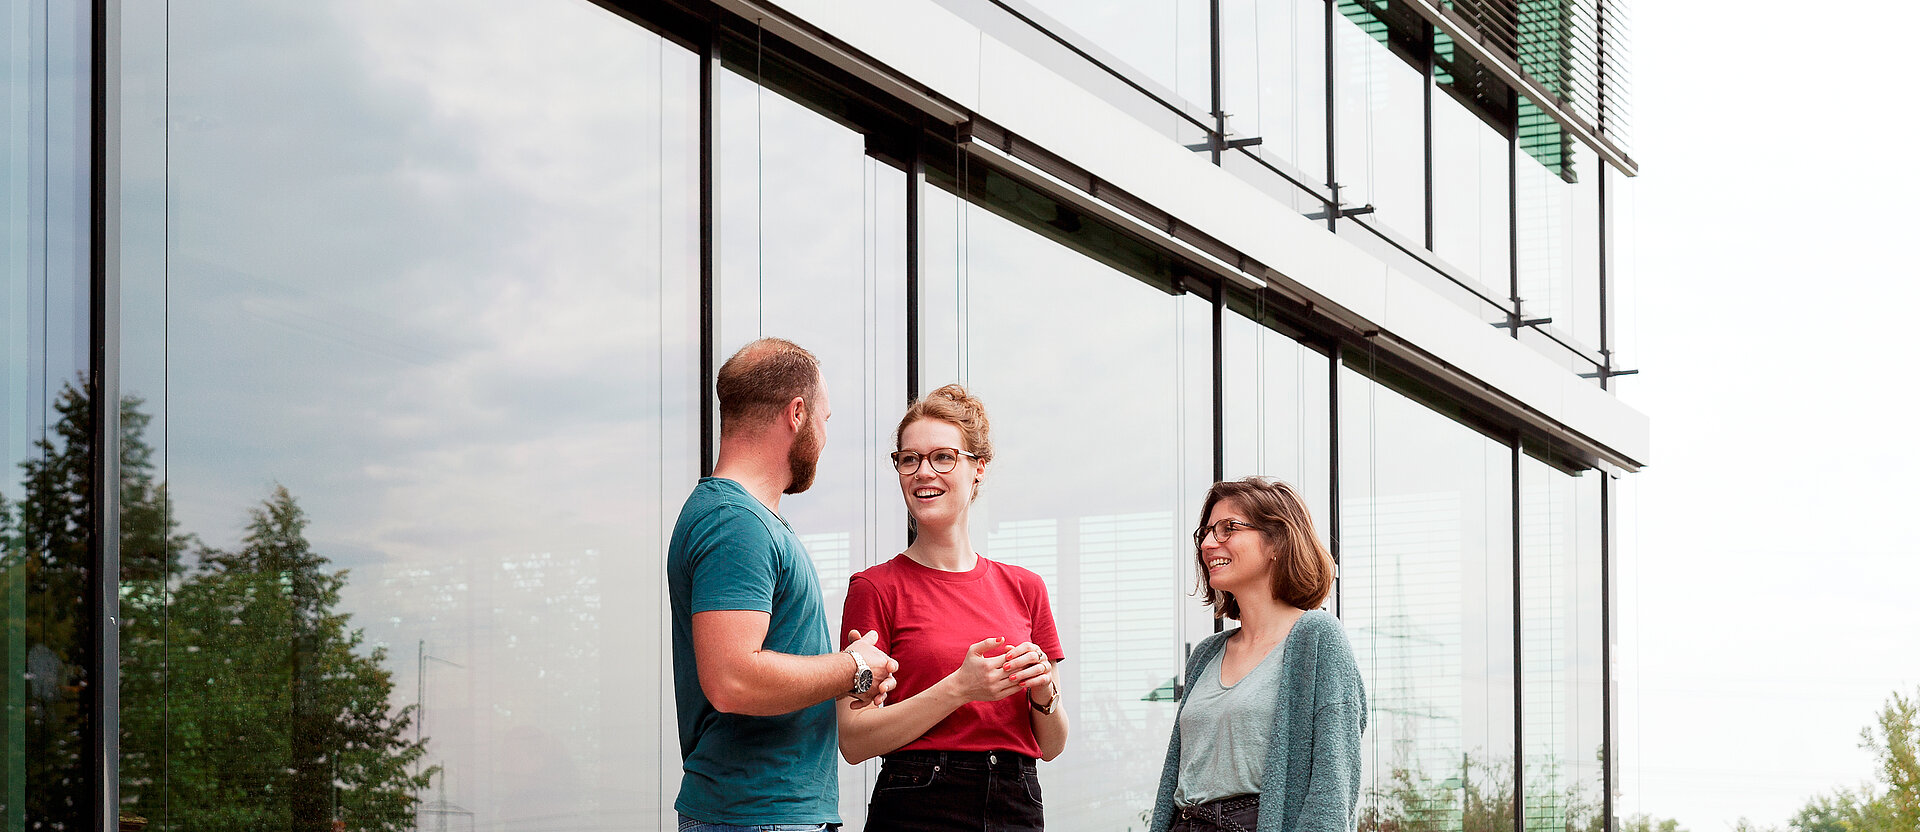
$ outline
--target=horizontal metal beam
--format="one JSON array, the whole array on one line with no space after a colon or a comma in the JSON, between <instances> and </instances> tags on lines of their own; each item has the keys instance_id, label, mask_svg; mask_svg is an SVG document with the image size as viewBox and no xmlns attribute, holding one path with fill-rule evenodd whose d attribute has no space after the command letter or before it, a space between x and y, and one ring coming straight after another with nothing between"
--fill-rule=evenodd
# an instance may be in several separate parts
<instances>
[{"instance_id":1,"label":"horizontal metal beam","mask_svg":"<svg viewBox=\"0 0 1920 832\"><path fill-rule=\"evenodd\" d=\"M1488 48L1468 23L1440 7L1435 0L1408 0L1409 5L1508 85L1528 97L1546 114L1626 176L1638 176L1638 167L1635 161L1581 118L1564 107L1559 100L1506 58Z\"/></svg>"}]
</instances>

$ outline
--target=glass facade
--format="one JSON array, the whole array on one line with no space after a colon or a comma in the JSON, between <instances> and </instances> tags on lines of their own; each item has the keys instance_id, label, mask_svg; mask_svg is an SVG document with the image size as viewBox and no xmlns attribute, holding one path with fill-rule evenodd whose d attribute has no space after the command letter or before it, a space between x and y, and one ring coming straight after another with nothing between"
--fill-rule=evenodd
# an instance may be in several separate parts
<instances>
[{"instance_id":1,"label":"glass facade","mask_svg":"<svg viewBox=\"0 0 1920 832\"><path fill-rule=\"evenodd\" d=\"M637 11L584 0L267 5L215 0L121 8L111 143L93 136L92 21L41 3L8 5L5 293L5 478L0 478L0 596L5 606L0 830L109 828L109 806L144 829L670 829L679 776L663 567L670 525L713 445L712 364L763 334L793 338L822 358L833 414L816 485L787 504L837 621L848 577L905 547L905 513L885 456L904 403L950 380L965 383L991 408L998 453L971 520L980 551L1042 575L1060 627L1069 750L1040 768L1054 829L1145 829L1190 648L1219 626L1199 602L1189 534L1214 479L1272 475L1301 489L1341 567L1334 597L1372 698L1359 822L1363 830L1602 830L1611 804L1606 616L1608 477L1460 389L1382 355L1300 299L1233 280L1160 232L1075 202L866 81L719 9ZM1195 150L1569 368L1605 381L1621 339L1607 306L1630 184L1576 142L1530 138L1519 102L1402 5L1384 0L1227 0L1105 4L1034 1L975 8L973 15L1026 13L1153 98L1219 104L1232 145ZM859 829L877 763L840 767L841 816Z\"/></svg>"},{"instance_id":2,"label":"glass facade","mask_svg":"<svg viewBox=\"0 0 1920 832\"><path fill-rule=\"evenodd\" d=\"M1522 457L1520 471L1521 519L1520 603L1522 675L1523 791L1525 830L1600 830L1605 828L1601 802L1607 784L1602 772L1608 747L1604 739L1602 592L1603 585L1601 479L1598 475L1573 476L1531 456Z\"/></svg>"},{"instance_id":3,"label":"glass facade","mask_svg":"<svg viewBox=\"0 0 1920 832\"><path fill-rule=\"evenodd\" d=\"M1514 622L1513 451L1511 446L1462 425L1365 375L1373 363L1360 356L1341 375L1341 612L1367 685L1371 719L1364 742L1366 775L1359 829L1498 830L1511 827L1514 760Z\"/></svg>"}]
</instances>

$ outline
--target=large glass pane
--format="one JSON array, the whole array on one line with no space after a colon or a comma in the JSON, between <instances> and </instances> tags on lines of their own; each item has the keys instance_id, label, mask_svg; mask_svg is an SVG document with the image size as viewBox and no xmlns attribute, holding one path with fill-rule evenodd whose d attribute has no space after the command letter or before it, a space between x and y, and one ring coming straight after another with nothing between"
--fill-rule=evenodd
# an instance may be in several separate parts
<instances>
[{"instance_id":1,"label":"large glass pane","mask_svg":"<svg viewBox=\"0 0 1920 832\"><path fill-rule=\"evenodd\" d=\"M1341 187L1340 201L1348 207L1374 206L1368 224L1383 227L1417 247L1426 247L1425 112L1423 72L1415 67L1405 32L1390 25L1369 0L1338 0L1340 13L1334 16L1336 169L1332 175Z\"/></svg>"},{"instance_id":2,"label":"large glass pane","mask_svg":"<svg viewBox=\"0 0 1920 832\"><path fill-rule=\"evenodd\" d=\"M1230 480L1252 475L1276 477L1297 487L1324 534L1332 530L1325 525L1331 517L1330 358L1290 337L1231 309L1222 318L1225 477Z\"/></svg>"},{"instance_id":3,"label":"large glass pane","mask_svg":"<svg viewBox=\"0 0 1920 832\"><path fill-rule=\"evenodd\" d=\"M670 823L678 768L667 669L662 555L675 511L698 472L697 58L589 2L175 4L129 33L141 58L126 64L128 112L164 113L165 169L155 171L149 147L129 149L129 296L164 299L164 373L130 362L127 386L161 422L147 424L179 536L163 548L181 554L143 636L126 642L124 805L159 829L415 828L649 828ZM151 349L150 308L127 331Z\"/></svg>"},{"instance_id":4,"label":"large glass pane","mask_svg":"<svg viewBox=\"0 0 1920 832\"><path fill-rule=\"evenodd\" d=\"M89 26L82 6L9 1L0 7L0 105L4 106L5 157L0 160L0 236L4 273L0 278L0 413L0 612L0 829L83 828L88 822L90 796L98 784L86 765L88 709L98 689L87 665L94 631L87 596L94 450L88 389L89 233Z\"/></svg>"},{"instance_id":5,"label":"large glass pane","mask_svg":"<svg viewBox=\"0 0 1920 832\"><path fill-rule=\"evenodd\" d=\"M1523 317L1552 317L1551 327L1590 349L1599 349L1599 182L1601 162L1579 142L1566 142L1562 156L1575 181L1568 181L1529 154L1518 154L1515 163L1518 281Z\"/></svg>"},{"instance_id":6,"label":"large glass pane","mask_svg":"<svg viewBox=\"0 0 1920 832\"><path fill-rule=\"evenodd\" d=\"M1326 3L1322 0L1227 0L1220 5L1222 40L1222 94L1225 110L1234 114L1229 125L1236 138L1259 137L1262 143L1249 149L1253 155L1285 169L1298 172L1311 184L1326 183Z\"/></svg>"},{"instance_id":7,"label":"large glass pane","mask_svg":"<svg viewBox=\"0 0 1920 832\"><path fill-rule=\"evenodd\" d=\"M1364 786L1359 829L1377 831L1413 829L1465 832L1502 832L1512 828L1514 700L1512 449L1360 373L1343 368L1339 384L1341 423L1341 611L1368 687L1370 719L1365 741Z\"/></svg>"},{"instance_id":8,"label":"large glass pane","mask_svg":"<svg viewBox=\"0 0 1920 832\"><path fill-rule=\"evenodd\" d=\"M1205 0L1028 0L1047 20L1044 24L1064 26L1070 39L1092 46L1089 52L1115 70L1204 108L1211 99L1211 44L1209 6Z\"/></svg>"},{"instance_id":9,"label":"large glass pane","mask_svg":"<svg viewBox=\"0 0 1920 832\"><path fill-rule=\"evenodd\" d=\"M1456 278L1477 281L1492 297L1506 299L1511 293L1510 141L1443 88L1433 90L1434 214L1433 252L1453 268Z\"/></svg>"},{"instance_id":10,"label":"large glass pane","mask_svg":"<svg viewBox=\"0 0 1920 832\"><path fill-rule=\"evenodd\" d=\"M850 575L894 556L906 547L906 512L887 454L893 449L893 431L905 405L905 294L906 174L866 154L863 136L739 74L724 73L720 90L720 269L717 355L723 358L762 335L787 338L807 348L821 360L833 413L813 488L781 503L819 570L824 602L837 631ZM878 763L841 768L841 816L853 828L864 823L870 778Z\"/></svg>"},{"instance_id":11,"label":"large glass pane","mask_svg":"<svg viewBox=\"0 0 1920 832\"><path fill-rule=\"evenodd\" d=\"M1184 645L1213 632L1193 597L1189 533L1211 473L1210 304L1200 297L1168 295L1165 264L1122 237L1007 180L991 176L968 189L972 202L928 186L922 285L922 385L959 380L981 395L992 415L996 447L994 470L972 513L972 538L985 554L1033 569L1047 581L1067 660L1059 666L1074 732L1065 756L1040 768L1049 807L1048 827L1069 830L1143 830L1148 819L1173 718Z\"/></svg>"},{"instance_id":12,"label":"large glass pane","mask_svg":"<svg viewBox=\"0 0 1920 832\"><path fill-rule=\"evenodd\" d=\"M1524 819L1527 832L1597 832L1603 828L1604 694L1602 662L1601 473L1591 470L1574 477L1526 455L1520 469L1521 519L1520 597Z\"/></svg>"}]
</instances>

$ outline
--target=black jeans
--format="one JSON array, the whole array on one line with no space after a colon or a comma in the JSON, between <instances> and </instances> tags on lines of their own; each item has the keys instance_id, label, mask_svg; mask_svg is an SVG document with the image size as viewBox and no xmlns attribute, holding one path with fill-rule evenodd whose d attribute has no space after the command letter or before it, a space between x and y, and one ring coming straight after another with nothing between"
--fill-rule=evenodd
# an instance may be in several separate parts
<instances>
[{"instance_id":1,"label":"black jeans","mask_svg":"<svg viewBox=\"0 0 1920 832\"><path fill-rule=\"evenodd\" d=\"M1253 832L1257 824L1259 809L1259 795L1254 794L1231 797L1190 806L1175 806L1170 832Z\"/></svg>"},{"instance_id":2,"label":"black jeans","mask_svg":"<svg viewBox=\"0 0 1920 832\"><path fill-rule=\"evenodd\" d=\"M870 804L865 832L1040 832L1043 828L1042 798L1034 759L1010 752L903 751L886 756Z\"/></svg>"}]
</instances>

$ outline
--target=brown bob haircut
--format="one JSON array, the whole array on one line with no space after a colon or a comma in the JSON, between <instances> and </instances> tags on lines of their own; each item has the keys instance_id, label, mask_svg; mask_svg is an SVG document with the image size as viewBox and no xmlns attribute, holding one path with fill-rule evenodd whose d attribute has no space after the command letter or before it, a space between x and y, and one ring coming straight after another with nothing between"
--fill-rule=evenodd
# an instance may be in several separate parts
<instances>
[{"instance_id":1,"label":"brown bob haircut","mask_svg":"<svg viewBox=\"0 0 1920 832\"><path fill-rule=\"evenodd\" d=\"M1273 565L1271 570L1273 598L1304 610L1320 608L1332 591L1336 570L1333 559L1316 534L1310 514L1295 488L1285 482L1265 477L1249 477L1241 480L1218 482L1211 487L1202 506L1199 523L1206 524L1217 502L1230 501L1243 512L1245 522L1263 534ZM1207 584L1205 556L1197 544L1194 553L1200 576L1197 589L1205 595L1205 603L1214 607L1216 616L1240 620L1240 606L1230 593L1215 590Z\"/></svg>"},{"instance_id":2,"label":"brown bob haircut","mask_svg":"<svg viewBox=\"0 0 1920 832\"><path fill-rule=\"evenodd\" d=\"M768 337L759 339L744 346L723 364L716 375L716 387L723 437L745 426L758 429L761 424L773 420L795 397L806 400L809 408L814 407L821 385L820 364L812 353L785 339Z\"/></svg>"}]
</instances>

